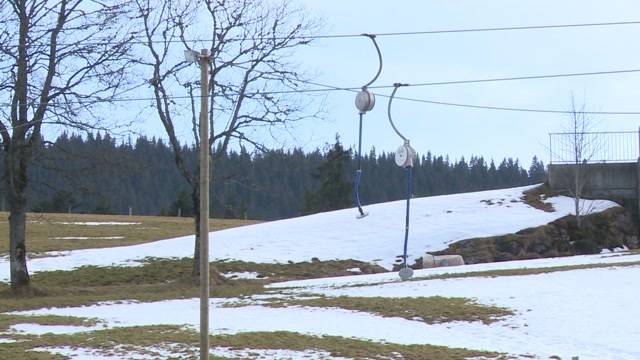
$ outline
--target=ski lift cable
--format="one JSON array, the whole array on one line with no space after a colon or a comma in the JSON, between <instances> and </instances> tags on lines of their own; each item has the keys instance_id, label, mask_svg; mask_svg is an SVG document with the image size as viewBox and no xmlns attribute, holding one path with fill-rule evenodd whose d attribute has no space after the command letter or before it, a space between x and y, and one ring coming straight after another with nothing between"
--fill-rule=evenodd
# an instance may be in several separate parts
<instances>
[{"instance_id":1,"label":"ski lift cable","mask_svg":"<svg viewBox=\"0 0 640 360\"><path fill-rule=\"evenodd\" d=\"M585 23L553 24L514 26L475 28L464 28L425 30L370 33L374 36L387 37L425 36L426 35L494 32L517 31L542 30L603 27L639 25L640 21L636 20L631 21L595 22ZM294 40L309 41L317 39L351 39L360 37L363 34L347 33L340 33L338 34L316 34L289 36L259 36L255 37L247 36L231 37L225 40L232 42L247 41L260 41L267 40L271 41L290 40ZM189 43L209 42L213 40L208 37L180 39L162 39L158 38L149 40L142 36L134 35L127 41L132 44L167 44L188 42ZM67 42L60 42L57 46L108 46L122 43L109 38L97 38L93 41L87 41L79 43ZM8 44L8 49L14 48L18 48L18 44ZM36 45L49 45L44 43Z\"/></svg>"}]
</instances>

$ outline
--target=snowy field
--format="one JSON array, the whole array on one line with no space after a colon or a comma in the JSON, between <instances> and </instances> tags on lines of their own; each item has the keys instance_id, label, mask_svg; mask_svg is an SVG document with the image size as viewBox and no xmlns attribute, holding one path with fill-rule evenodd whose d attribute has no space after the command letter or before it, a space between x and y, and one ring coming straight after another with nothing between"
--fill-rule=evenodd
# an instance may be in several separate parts
<instances>
[{"instance_id":1,"label":"snowy field","mask_svg":"<svg viewBox=\"0 0 640 360\"><path fill-rule=\"evenodd\" d=\"M281 263L310 261L313 257L322 260L351 259L376 263L390 270L401 253L404 236L405 206L404 200L367 206L370 215L362 219L356 219L356 209L348 209L218 231L211 234L210 259L215 260L240 260L261 263ZM522 187L490 191L413 199L408 253L410 262L427 252L445 249L451 243L464 239L513 233L525 228L543 225L571 213L573 206L573 199L566 197L557 197L549 199L556 211L546 212L533 208L521 201L522 192L533 187ZM31 273L50 270L69 270L85 265L107 266L111 265L134 266L147 257L161 258L192 257L194 236L186 236L171 239L131 246L52 253L53 257L40 257L29 261L29 269ZM609 200L586 201L585 208L601 211L617 205ZM9 274L8 259L0 259L0 281L7 281Z\"/></svg>"},{"instance_id":2,"label":"snowy field","mask_svg":"<svg viewBox=\"0 0 640 360\"><path fill-rule=\"evenodd\" d=\"M640 332L636 319L640 318L640 309L637 305L640 282L640 265L564 271L536 275L463 278L401 282L392 274L359 275L356 282L344 282L345 278L333 278L272 284L273 294L258 296L241 307L223 307L240 299L212 299L211 332L215 334L257 331L291 331L313 335L329 335L405 344L428 344L503 352L519 359L546 359L555 355L567 360L576 355L582 359L640 359L640 348L637 344ZM422 322L398 318L388 318L368 313L332 308L314 308L298 307L276 308L261 306L261 302L272 296L301 296L306 293L321 294L326 296L391 297L412 297L435 296L472 298L483 304L502 306L515 310L516 315L488 325L478 322L450 322L430 325ZM70 333L118 327L153 325L185 325L196 330L198 323L199 299L187 299L144 303L103 304L83 307L44 309L17 313L23 315L57 315L99 318L100 323L93 327L20 324L12 327L13 331L31 334ZM621 254L584 256L544 260L546 265L587 264L640 261L640 255ZM531 265L528 260L494 264L474 265L472 271L511 269ZM445 273L446 269L416 270L416 278ZM305 359L309 357L291 355L295 359ZM296 287L278 291L279 287ZM281 359L276 356L268 359Z\"/></svg>"},{"instance_id":3,"label":"snowy field","mask_svg":"<svg viewBox=\"0 0 640 360\"><path fill-rule=\"evenodd\" d=\"M637 305L640 289L640 254L621 253L484 264L417 270L412 281L400 282L396 273L389 273L271 283L267 293L247 298L211 298L211 334L232 334L261 331L287 331L317 336L328 335L399 344L427 344L507 353L512 359L548 359L554 355L565 359L640 359L639 328L640 309ZM212 233L212 257L216 259L235 259L259 262L307 261L314 257L321 259L357 259L391 267L401 249L404 223L403 201L368 206L371 215L361 220L355 220L355 209L344 210L226 230ZM451 243L462 239L511 233L529 227L546 224L571 212L572 199L561 197L549 199L556 211L550 213L535 209L520 201L524 188L501 190L417 199L412 204L411 258L420 257L424 252L442 249ZM438 296L472 298L481 304L504 307L515 311L513 315L492 323L460 321L429 324L422 321L336 308L288 307L267 307L266 300L303 298L310 294L326 296L401 298ZM178 325L196 330L198 326L199 299L180 299L143 303L130 301L94 304L89 306L41 309L14 313L20 315L56 315L95 318L99 323L91 326L58 326L23 323L10 326L12 334L79 333L112 328L153 325ZM32 259L30 271L67 270L84 265L136 265L136 261L148 257L182 257L191 255L193 237L183 237L146 244L116 248L70 251L56 257ZM216 347L211 354L241 359L340 359L322 351L262 350ZM599 268L574 269L529 275L485 277L469 274L465 277L433 279L429 277L493 270L536 269L563 266L595 266ZM122 358L87 348L57 347L37 350L65 355L73 359L104 360ZM155 359L186 355L168 347L155 349L155 355L130 351L127 359ZM589 205L600 211L617 205L607 201L596 201ZM257 273L237 272L226 275L249 279L257 277ZM7 278L8 264L0 262L0 277Z\"/></svg>"}]
</instances>

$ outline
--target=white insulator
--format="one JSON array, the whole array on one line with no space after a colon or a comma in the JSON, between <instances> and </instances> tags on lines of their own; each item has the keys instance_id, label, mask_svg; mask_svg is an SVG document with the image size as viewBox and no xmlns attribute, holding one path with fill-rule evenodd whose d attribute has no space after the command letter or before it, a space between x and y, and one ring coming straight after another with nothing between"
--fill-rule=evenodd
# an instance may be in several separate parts
<instances>
[{"instance_id":1,"label":"white insulator","mask_svg":"<svg viewBox=\"0 0 640 360\"><path fill-rule=\"evenodd\" d=\"M405 267L401 269L398 274L402 281L405 281L410 279L413 275L413 269L412 269L408 267Z\"/></svg>"}]
</instances>

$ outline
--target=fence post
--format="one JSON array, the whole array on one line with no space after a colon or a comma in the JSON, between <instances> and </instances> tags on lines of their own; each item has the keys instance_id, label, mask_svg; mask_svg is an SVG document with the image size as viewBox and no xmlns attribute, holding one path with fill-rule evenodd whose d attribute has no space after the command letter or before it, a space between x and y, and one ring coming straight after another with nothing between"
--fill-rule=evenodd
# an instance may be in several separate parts
<instances>
[{"instance_id":1,"label":"fence post","mask_svg":"<svg viewBox=\"0 0 640 360\"><path fill-rule=\"evenodd\" d=\"M553 134L549 133L549 155L550 159L549 164L550 166L552 163L552 135ZM640 129L639 130L640 132Z\"/></svg>"},{"instance_id":2,"label":"fence post","mask_svg":"<svg viewBox=\"0 0 640 360\"><path fill-rule=\"evenodd\" d=\"M640 223L640 157L637 162L636 181L636 195L637 211L636 218Z\"/></svg>"},{"instance_id":3,"label":"fence post","mask_svg":"<svg viewBox=\"0 0 640 360\"><path fill-rule=\"evenodd\" d=\"M637 212L636 218L639 222L640 220L640 153L637 162L636 183L637 184L636 189ZM640 152L640 128L639 126L638 133L638 148Z\"/></svg>"}]
</instances>

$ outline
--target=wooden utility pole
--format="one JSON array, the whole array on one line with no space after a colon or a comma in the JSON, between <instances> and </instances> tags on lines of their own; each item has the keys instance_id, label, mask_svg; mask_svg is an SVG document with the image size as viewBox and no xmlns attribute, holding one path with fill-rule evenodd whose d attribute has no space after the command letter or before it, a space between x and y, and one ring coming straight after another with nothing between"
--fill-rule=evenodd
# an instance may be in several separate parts
<instances>
[{"instance_id":1,"label":"wooden utility pole","mask_svg":"<svg viewBox=\"0 0 640 360\"><path fill-rule=\"evenodd\" d=\"M200 147L199 160L200 174L199 178L200 194L200 222L199 226L200 238L200 352L200 360L209 360L209 295L210 291L209 276L209 177L209 135L207 113L208 113L209 67L210 58L208 49L202 49L198 60L200 65L201 73L201 105L199 122L200 130Z\"/></svg>"}]
</instances>

